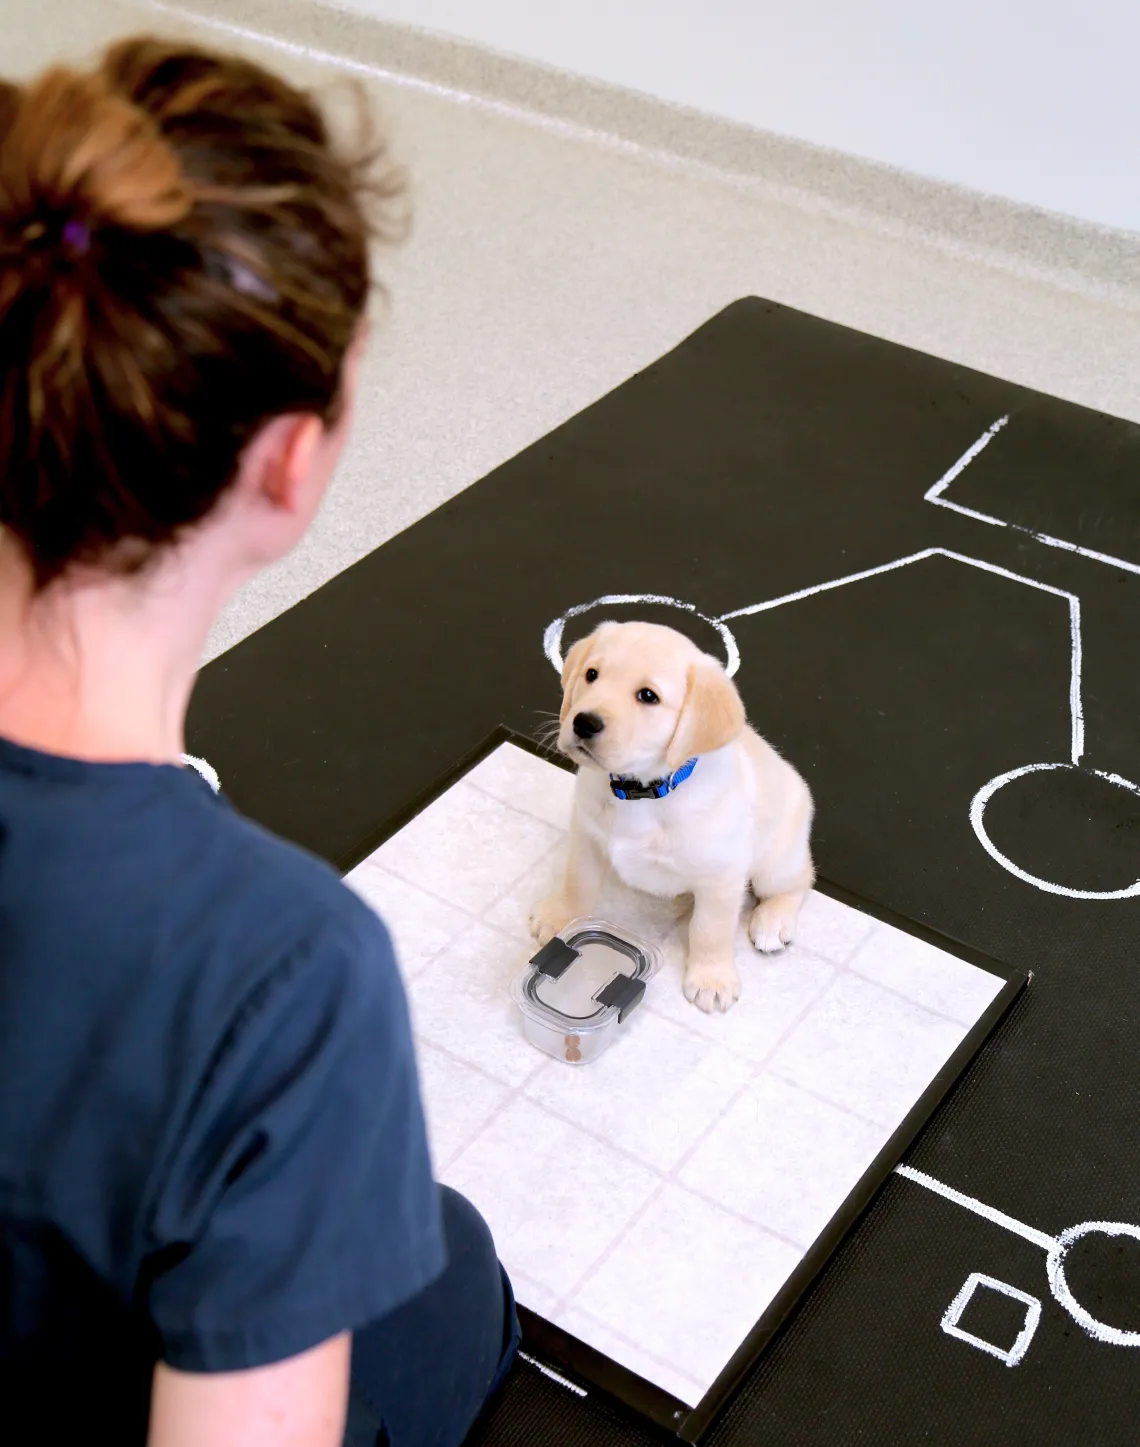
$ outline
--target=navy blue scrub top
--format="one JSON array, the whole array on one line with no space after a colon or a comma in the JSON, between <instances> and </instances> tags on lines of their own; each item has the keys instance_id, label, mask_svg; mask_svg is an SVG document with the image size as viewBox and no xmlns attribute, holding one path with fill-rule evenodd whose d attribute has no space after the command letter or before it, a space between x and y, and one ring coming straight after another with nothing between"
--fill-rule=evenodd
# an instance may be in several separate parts
<instances>
[{"instance_id":1,"label":"navy blue scrub top","mask_svg":"<svg viewBox=\"0 0 1140 1447\"><path fill-rule=\"evenodd\" d=\"M73 1431L118 1442L145 1441L150 1377L157 1359L186 1371L226 1371L278 1361L393 1310L429 1284L446 1264L404 994L385 927L326 865L244 820L192 770L143 764L90 764L0 742L0 1415L6 1440L61 1441Z\"/></svg>"}]
</instances>

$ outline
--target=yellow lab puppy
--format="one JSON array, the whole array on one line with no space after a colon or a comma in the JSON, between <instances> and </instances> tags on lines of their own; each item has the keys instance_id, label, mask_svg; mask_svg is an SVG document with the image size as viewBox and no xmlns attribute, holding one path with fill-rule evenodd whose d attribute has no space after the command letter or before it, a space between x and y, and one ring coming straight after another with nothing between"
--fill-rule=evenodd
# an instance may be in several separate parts
<instances>
[{"instance_id":1,"label":"yellow lab puppy","mask_svg":"<svg viewBox=\"0 0 1140 1447\"><path fill-rule=\"evenodd\" d=\"M536 909L530 920L534 937L542 944L574 918L592 913L611 869L626 885L658 896L694 898L683 992L702 1011L726 1010L739 998L740 982L734 959L735 935L748 885L759 900L750 917L749 934L758 951L777 951L791 940L800 906L815 877L808 843L814 804L805 781L747 724L740 696L719 662L676 631L656 624L606 623L571 648L564 663L558 748L578 763L567 869L561 889Z\"/></svg>"}]
</instances>

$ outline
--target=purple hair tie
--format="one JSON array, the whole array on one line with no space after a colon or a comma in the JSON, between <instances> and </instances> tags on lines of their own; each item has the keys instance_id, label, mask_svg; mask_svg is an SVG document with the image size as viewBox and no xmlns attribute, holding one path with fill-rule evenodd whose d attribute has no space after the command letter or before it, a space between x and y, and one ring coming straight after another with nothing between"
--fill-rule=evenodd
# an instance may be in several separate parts
<instances>
[{"instance_id":1,"label":"purple hair tie","mask_svg":"<svg viewBox=\"0 0 1140 1447\"><path fill-rule=\"evenodd\" d=\"M85 255L89 250L91 238L90 228L84 223L76 220L70 220L64 224L62 232L62 239L70 251L77 255Z\"/></svg>"}]
</instances>

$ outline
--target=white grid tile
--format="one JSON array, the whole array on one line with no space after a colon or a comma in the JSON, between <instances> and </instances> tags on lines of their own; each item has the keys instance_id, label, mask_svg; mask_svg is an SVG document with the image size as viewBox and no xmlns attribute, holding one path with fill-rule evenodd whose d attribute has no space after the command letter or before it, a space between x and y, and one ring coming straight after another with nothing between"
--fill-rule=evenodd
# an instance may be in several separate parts
<instances>
[{"instance_id":1,"label":"white grid tile","mask_svg":"<svg viewBox=\"0 0 1140 1447\"><path fill-rule=\"evenodd\" d=\"M570 815L574 784L572 775L520 749L508 746L494 751L466 775L466 781L498 800L530 814L561 832L565 829Z\"/></svg>"},{"instance_id":2,"label":"white grid tile","mask_svg":"<svg viewBox=\"0 0 1140 1447\"><path fill-rule=\"evenodd\" d=\"M896 1127L964 1037L965 1026L931 1012L858 976L842 973L772 1058L771 1067L776 1074L872 1120Z\"/></svg>"},{"instance_id":3,"label":"white grid tile","mask_svg":"<svg viewBox=\"0 0 1140 1447\"><path fill-rule=\"evenodd\" d=\"M479 915L489 902L497 899L531 866L536 857L549 851L559 837L559 831L530 814L494 799L462 780L451 788L371 856L387 870L428 893L441 896L472 915Z\"/></svg>"},{"instance_id":4,"label":"white grid tile","mask_svg":"<svg viewBox=\"0 0 1140 1447\"><path fill-rule=\"evenodd\" d=\"M718 1046L663 1019L651 1029L629 1030L619 1049L611 1048L587 1069L569 1070L562 1061L551 1059L530 1081L524 1091L529 1099L627 1151L632 1156L661 1171L668 1173L707 1131L750 1077L748 1065Z\"/></svg>"},{"instance_id":5,"label":"white grid tile","mask_svg":"<svg viewBox=\"0 0 1140 1447\"><path fill-rule=\"evenodd\" d=\"M872 937L857 951L850 962L850 969L930 1010L970 1026L1000 992L1002 982L998 977L974 968L966 962L904 932L886 925L879 925Z\"/></svg>"},{"instance_id":6,"label":"white grid tile","mask_svg":"<svg viewBox=\"0 0 1140 1447\"><path fill-rule=\"evenodd\" d=\"M682 1183L806 1249L818 1236L890 1136L890 1129L862 1119L769 1074L760 1074L712 1127L679 1174Z\"/></svg>"},{"instance_id":7,"label":"white grid tile","mask_svg":"<svg viewBox=\"0 0 1140 1447\"><path fill-rule=\"evenodd\" d=\"M489 1223L497 1241L506 1245L508 1272L514 1264L545 1289L564 1297L620 1237L657 1188L657 1175L595 1137L555 1117L528 1101L515 1097L460 1154L446 1175L446 1182L472 1199Z\"/></svg>"},{"instance_id":8,"label":"white grid tile","mask_svg":"<svg viewBox=\"0 0 1140 1447\"><path fill-rule=\"evenodd\" d=\"M694 1008L683 996L684 932L682 928L676 948L646 998L646 1009L708 1039L758 1066L764 1063L786 1034L836 978L836 967L795 948L770 956L758 955L741 930L735 953L741 976L743 1010L737 1005L726 1014L707 1014Z\"/></svg>"},{"instance_id":9,"label":"white grid tile","mask_svg":"<svg viewBox=\"0 0 1140 1447\"><path fill-rule=\"evenodd\" d=\"M794 946L778 956L758 956L740 929L737 952L744 987L741 1000L727 1015L705 1016L680 993L688 913L683 902L655 900L611 884L598 913L657 944L665 963L622 1035L598 1061L577 1069L544 1056L525 1040L508 985L534 951L526 930L527 913L558 883L573 790L571 775L511 745L502 746L356 869L348 881L387 919L405 972L433 1155L440 1178L469 1196L489 1221L521 1302L691 1405L699 1400L878 1151L1000 988L1001 980L816 892L808 898Z\"/></svg>"},{"instance_id":10,"label":"white grid tile","mask_svg":"<svg viewBox=\"0 0 1140 1447\"><path fill-rule=\"evenodd\" d=\"M510 1087L430 1044L422 1037L416 1045L422 1095L432 1156L437 1174L445 1172L449 1165L511 1097Z\"/></svg>"},{"instance_id":11,"label":"white grid tile","mask_svg":"<svg viewBox=\"0 0 1140 1447\"><path fill-rule=\"evenodd\" d=\"M639 1217L622 1246L612 1252L577 1292L576 1303L601 1322L620 1322L623 1335L708 1387L800 1260L803 1252L671 1182Z\"/></svg>"},{"instance_id":12,"label":"white grid tile","mask_svg":"<svg viewBox=\"0 0 1140 1447\"><path fill-rule=\"evenodd\" d=\"M373 855L344 878L345 882L382 917L392 936L398 960L405 979L411 978L442 949L470 927L471 917L465 912L393 875Z\"/></svg>"},{"instance_id":13,"label":"white grid tile","mask_svg":"<svg viewBox=\"0 0 1140 1447\"><path fill-rule=\"evenodd\" d=\"M510 983L528 957L517 941L474 919L465 935L451 947L441 953L409 981L408 994L415 1036L515 1088L524 1083L546 1060L521 1034L517 1010L509 996Z\"/></svg>"}]
</instances>

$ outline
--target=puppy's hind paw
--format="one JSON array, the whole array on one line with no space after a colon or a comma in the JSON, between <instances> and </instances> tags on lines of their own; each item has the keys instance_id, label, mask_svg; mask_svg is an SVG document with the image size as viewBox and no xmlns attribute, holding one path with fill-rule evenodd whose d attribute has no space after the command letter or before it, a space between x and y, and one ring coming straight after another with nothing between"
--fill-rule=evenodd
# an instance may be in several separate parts
<instances>
[{"instance_id":1,"label":"puppy's hind paw","mask_svg":"<svg viewBox=\"0 0 1140 1447\"><path fill-rule=\"evenodd\" d=\"M760 953L773 953L779 951L792 942L798 914L798 907L778 898L761 901L751 913L748 932L754 946Z\"/></svg>"},{"instance_id":2,"label":"puppy's hind paw","mask_svg":"<svg viewBox=\"0 0 1140 1447\"><path fill-rule=\"evenodd\" d=\"M690 961L684 975L683 988L686 999L706 1013L725 1012L739 999L741 985L740 979L733 962L729 961Z\"/></svg>"}]
</instances>

